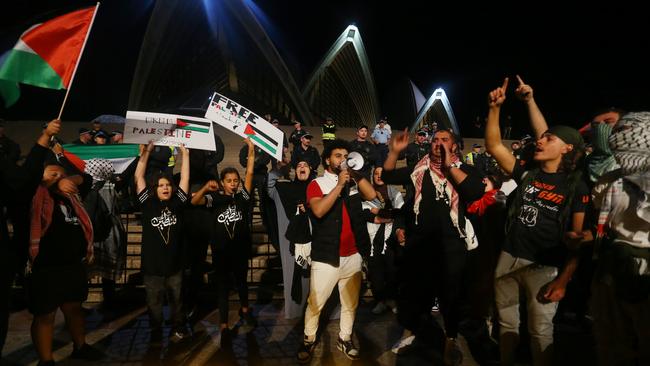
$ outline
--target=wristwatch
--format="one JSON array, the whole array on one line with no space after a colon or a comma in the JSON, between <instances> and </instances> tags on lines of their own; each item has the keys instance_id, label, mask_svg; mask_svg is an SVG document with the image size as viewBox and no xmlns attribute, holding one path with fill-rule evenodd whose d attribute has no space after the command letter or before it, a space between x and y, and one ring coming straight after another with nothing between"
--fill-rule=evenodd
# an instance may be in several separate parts
<instances>
[{"instance_id":1,"label":"wristwatch","mask_svg":"<svg viewBox=\"0 0 650 366\"><path fill-rule=\"evenodd\" d=\"M449 169L453 168L453 167L457 168L461 168L459 167L463 164L459 161L457 161L452 163L451 163L448 168Z\"/></svg>"}]
</instances>

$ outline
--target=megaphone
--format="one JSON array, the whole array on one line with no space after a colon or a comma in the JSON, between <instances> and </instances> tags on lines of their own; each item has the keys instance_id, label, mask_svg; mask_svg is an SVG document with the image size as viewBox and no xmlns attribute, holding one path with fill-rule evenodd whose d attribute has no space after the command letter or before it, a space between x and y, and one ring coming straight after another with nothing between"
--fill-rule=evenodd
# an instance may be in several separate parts
<instances>
[{"instance_id":1,"label":"megaphone","mask_svg":"<svg viewBox=\"0 0 650 366\"><path fill-rule=\"evenodd\" d=\"M343 162L342 167L343 168L348 168L353 170L358 171L362 169L364 165L364 159L362 155L360 153L356 152L352 152L348 154L348 156L347 160Z\"/></svg>"}]
</instances>

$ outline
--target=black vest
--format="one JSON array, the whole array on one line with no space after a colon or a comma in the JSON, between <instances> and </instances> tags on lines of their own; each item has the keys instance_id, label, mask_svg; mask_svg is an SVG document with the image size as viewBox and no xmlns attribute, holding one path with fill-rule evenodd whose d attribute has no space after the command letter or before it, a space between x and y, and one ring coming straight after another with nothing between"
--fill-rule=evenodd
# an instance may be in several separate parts
<instances>
[{"instance_id":1,"label":"black vest","mask_svg":"<svg viewBox=\"0 0 650 366\"><path fill-rule=\"evenodd\" d=\"M345 204L347 209L358 252L363 256L369 255L370 241L366 224L363 218L360 192L352 196L344 198L339 197L331 208L322 218L317 218L310 210L310 217L312 225L312 243L311 256L312 260L329 264L335 267L339 267L339 258L340 236L342 228L342 214L343 204Z\"/></svg>"}]
</instances>

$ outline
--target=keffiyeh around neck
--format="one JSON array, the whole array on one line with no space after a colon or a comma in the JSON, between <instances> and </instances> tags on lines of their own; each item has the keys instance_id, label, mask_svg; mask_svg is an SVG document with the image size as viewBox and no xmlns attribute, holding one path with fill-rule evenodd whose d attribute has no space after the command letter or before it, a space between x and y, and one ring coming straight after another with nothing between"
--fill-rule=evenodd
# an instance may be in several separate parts
<instances>
[{"instance_id":1,"label":"keffiyeh around neck","mask_svg":"<svg viewBox=\"0 0 650 366\"><path fill-rule=\"evenodd\" d=\"M414 211L417 225L420 204L422 200L422 184L424 179L424 175L429 171L435 190L436 200L444 200L449 208L450 216L453 225L458 231L460 237L464 239L469 250L476 248L478 244L471 222L465 218L465 227L461 228L459 222L459 198L458 193L450 182L448 182L441 170L441 164L439 160L435 161L431 160L430 156L428 155L421 159L415 167L411 175L411 178L415 188L415 195L413 211ZM459 160L454 156L456 162Z\"/></svg>"}]
</instances>

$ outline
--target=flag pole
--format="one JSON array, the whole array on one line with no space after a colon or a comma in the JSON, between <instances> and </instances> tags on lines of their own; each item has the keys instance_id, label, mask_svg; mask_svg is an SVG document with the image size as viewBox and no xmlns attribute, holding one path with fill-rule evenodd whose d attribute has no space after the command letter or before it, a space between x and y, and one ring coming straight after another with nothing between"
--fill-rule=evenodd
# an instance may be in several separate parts
<instances>
[{"instance_id":1,"label":"flag pole","mask_svg":"<svg viewBox=\"0 0 650 366\"><path fill-rule=\"evenodd\" d=\"M57 118L60 120L71 88L79 64L82 56L94 22L100 3L101 2L97 2L95 11L94 12L83 43L71 77L70 82L66 90L65 96Z\"/></svg>"}]
</instances>

